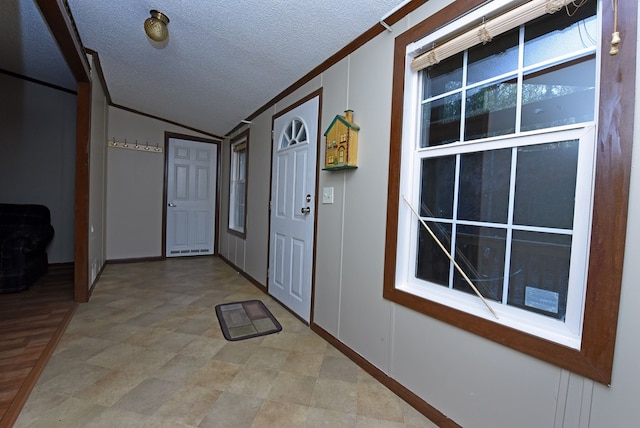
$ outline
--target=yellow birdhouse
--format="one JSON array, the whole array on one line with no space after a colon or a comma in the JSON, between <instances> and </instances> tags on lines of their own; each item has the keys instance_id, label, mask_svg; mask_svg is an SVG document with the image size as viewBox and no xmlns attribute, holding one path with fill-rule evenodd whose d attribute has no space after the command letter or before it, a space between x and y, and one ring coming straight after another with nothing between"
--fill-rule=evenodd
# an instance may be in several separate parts
<instances>
[{"instance_id":1,"label":"yellow birdhouse","mask_svg":"<svg viewBox=\"0 0 640 428\"><path fill-rule=\"evenodd\" d=\"M358 133L361 128L353 122L353 110L345 110L345 116L336 115L324 134L325 140L325 170L332 170L357 168Z\"/></svg>"}]
</instances>

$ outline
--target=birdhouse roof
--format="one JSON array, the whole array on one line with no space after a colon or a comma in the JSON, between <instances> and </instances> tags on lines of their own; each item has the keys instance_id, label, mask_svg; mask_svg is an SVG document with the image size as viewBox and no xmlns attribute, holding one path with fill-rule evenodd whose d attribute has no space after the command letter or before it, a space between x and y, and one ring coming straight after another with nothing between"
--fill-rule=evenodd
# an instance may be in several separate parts
<instances>
[{"instance_id":1,"label":"birdhouse roof","mask_svg":"<svg viewBox=\"0 0 640 428\"><path fill-rule=\"evenodd\" d=\"M349 128L356 130L360 130L360 127L354 123L350 121L344 116L340 115L336 115L332 122L331 123L328 127L324 134L324 136L326 136L337 122L341 122L342 123Z\"/></svg>"}]
</instances>

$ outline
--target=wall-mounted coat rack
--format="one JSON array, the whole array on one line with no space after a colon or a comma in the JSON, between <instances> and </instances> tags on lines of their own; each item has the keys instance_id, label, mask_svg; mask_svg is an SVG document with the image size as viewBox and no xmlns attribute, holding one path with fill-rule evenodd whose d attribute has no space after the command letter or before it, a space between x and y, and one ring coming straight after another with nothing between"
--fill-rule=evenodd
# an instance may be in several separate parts
<instances>
[{"instance_id":1,"label":"wall-mounted coat rack","mask_svg":"<svg viewBox=\"0 0 640 428\"><path fill-rule=\"evenodd\" d=\"M136 150L155 153L162 153L164 149L157 144L151 145L147 142L144 144L139 144L137 141L133 142L129 142L125 139L124 141L117 141L114 139L107 142L108 147L125 149Z\"/></svg>"}]
</instances>

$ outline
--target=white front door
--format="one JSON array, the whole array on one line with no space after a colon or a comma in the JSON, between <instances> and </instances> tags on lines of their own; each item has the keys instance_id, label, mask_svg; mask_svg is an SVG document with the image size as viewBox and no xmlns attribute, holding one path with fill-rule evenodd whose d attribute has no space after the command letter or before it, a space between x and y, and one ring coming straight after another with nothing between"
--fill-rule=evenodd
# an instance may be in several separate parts
<instances>
[{"instance_id":1,"label":"white front door","mask_svg":"<svg viewBox=\"0 0 640 428\"><path fill-rule=\"evenodd\" d=\"M166 242L165 256L170 257L213 254L214 250L216 217L217 159L217 144L213 144L176 138L169 138L168 143L167 173Z\"/></svg>"},{"instance_id":2,"label":"white front door","mask_svg":"<svg viewBox=\"0 0 640 428\"><path fill-rule=\"evenodd\" d=\"M303 104L280 115L274 121L274 142L273 146L269 254L269 276L268 289L270 294L307 322L310 322L314 239L317 146L318 134L319 100L317 96Z\"/></svg>"}]
</instances>

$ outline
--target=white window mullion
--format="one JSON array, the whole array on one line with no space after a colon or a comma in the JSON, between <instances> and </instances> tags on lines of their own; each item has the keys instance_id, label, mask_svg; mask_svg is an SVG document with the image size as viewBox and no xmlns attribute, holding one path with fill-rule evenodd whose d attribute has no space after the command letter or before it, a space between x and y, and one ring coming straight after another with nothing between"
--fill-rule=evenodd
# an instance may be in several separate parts
<instances>
[{"instance_id":1,"label":"white window mullion","mask_svg":"<svg viewBox=\"0 0 640 428\"><path fill-rule=\"evenodd\" d=\"M511 164L510 185L509 196L508 213L506 229L505 256L504 276L503 287L502 303L507 306L508 297L508 293L510 282L510 270L511 254L513 231L513 223L515 200L515 189L517 157L518 147L512 148Z\"/></svg>"},{"instance_id":2,"label":"white window mullion","mask_svg":"<svg viewBox=\"0 0 640 428\"><path fill-rule=\"evenodd\" d=\"M453 203L453 210L451 228L451 242L450 253L454 260L456 259L456 241L457 223L458 201L459 192L460 172L461 156L458 154L456 158L454 180ZM455 268L453 263L450 263L449 284L449 288L453 289Z\"/></svg>"},{"instance_id":3,"label":"white window mullion","mask_svg":"<svg viewBox=\"0 0 640 428\"><path fill-rule=\"evenodd\" d=\"M516 115L515 132L516 134L520 133L521 129L522 110L523 90L523 76L524 54L524 26L521 26L519 32L518 66L517 77L517 88L516 111Z\"/></svg>"},{"instance_id":4,"label":"white window mullion","mask_svg":"<svg viewBox=\"0 0 640 428\"><path fill-rule=\"evenodd\" d=\"M463 59L462 79L461 100L460 123L460 137L459 141L461 142L465 141L465 128L466 120L465 122L466 110L466 103L467 83L468 61L468 52L464 50Z\"/></svg>"}]
</instances>

